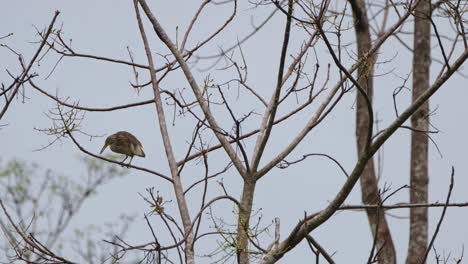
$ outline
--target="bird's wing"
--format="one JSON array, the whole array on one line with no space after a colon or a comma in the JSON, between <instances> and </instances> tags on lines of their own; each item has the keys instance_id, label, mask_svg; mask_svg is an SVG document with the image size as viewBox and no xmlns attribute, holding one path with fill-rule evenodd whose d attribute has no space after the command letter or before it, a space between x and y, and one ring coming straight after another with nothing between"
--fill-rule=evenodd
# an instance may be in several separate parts
<instances>
[{"instance_id":1,"label":"bird's wing","mask_svg":"<svg viewBox=\"0 0 468 264\"><path fill-rule=\"evenodd\" d=\"M142 145L138 139L132 134L128 132L124 131L122 131L115 133L120 137L122 137L127 139L132 143L136 145L142 146Z\"/></svg>"},{"instance_id":2,"label":"bird's wing","mask_svg":"<svg viewBox=\"0 0 468 264\"><path fill-rule=\"evenodd\" d=\"M121 132L116 133L119 140L121 141L125 141L125 144L128 144L128 146L131 150L133 154L138 156L145 157L145 153L144 153L142 145L138 139L135 136L128 132L124 131L119 131Z\"/></svg>"}]
</instances>

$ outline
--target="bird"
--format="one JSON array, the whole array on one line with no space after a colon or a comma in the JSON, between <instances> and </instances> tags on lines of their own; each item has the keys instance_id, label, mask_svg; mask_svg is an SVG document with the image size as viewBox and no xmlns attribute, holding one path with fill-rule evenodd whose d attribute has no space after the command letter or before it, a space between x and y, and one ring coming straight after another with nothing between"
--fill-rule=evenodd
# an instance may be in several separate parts
<instances>
[{"instance_id":1,"label":"bird","mask_svg":"<svg viewBox=\"0 0 468 264\"><path fill-rule=\"evenodd\" d=\"M120 131L107 137L103 146L100 152L101 155L108 146L113 152L125 155L125 159L121 161L123 163L129 156L130 158L128 165L132 164L131 163L134 155L142 157L145 157L145 153L144 153L142 145L136 137L130 133L125 131Z\"/></svg>"}]
</instances>

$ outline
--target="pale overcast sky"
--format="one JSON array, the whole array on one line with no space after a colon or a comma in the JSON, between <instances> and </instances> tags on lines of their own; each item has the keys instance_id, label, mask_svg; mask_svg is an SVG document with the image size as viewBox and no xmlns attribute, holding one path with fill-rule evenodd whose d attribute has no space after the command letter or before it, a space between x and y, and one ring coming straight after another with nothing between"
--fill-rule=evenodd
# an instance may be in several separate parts
<instances>
[{"instance_id":1,"label":"pale overcast sky","mask_svg":"<svg viewBox=\"0 0 468 264\"><path fill-rule=\"evenodd\" d=\"M57 9L61 12L57 25L62 25L65 36L72 39L75 51L128 60L127 45L134 52L136 62L147 64L131 1L27 1L1 1L0 8L0 36L13 32L14 36L0 41L23 53L27 62L37 47L34 25L41 29L47 26ZM284 238L305 213L317 212L329 203L344 182L344 177L336 166L321 158L312 158L287 170L275 169L258 183L254 203L254 209L261 209L264 225L269 224L276 216L281 218L281 233ZM455 187L452 198L454 202L468 201L468 165L466 158L468 126L466 120L468 109L464 104L468 95L465 79L456 74L430 101L431 110L437 109L430 122L442 131L433 136L443 156L439 155L434 145L430 144L430 201L444 201L448 189L451 166L455 167ZM131 67L77 58L64 58L50 78L44 80L59 57L50 53L48 58L33 68L40 75L35 82L48 92L65 97L84 106L104 107L151 99L153 91L148 86L138 93L128 84L134 79ZM8 124L0 129L0 157L3 163L13 158L34 162L77 180L86 173L80 159L84 154L67 139L39 152L33 150L47 144L50 138L33 129L48 127L52 122L43 114L54 106L53 102L26 86L24 103L21 98L14 101L0 125ZM138 171L132 171L129 175L113 181L98 189L98 194L87 202L64 235L64 239L70 239L74 229L117 221L121 212L137 216L127 239L135 244L151 240L142 215L150 209L137 193L144 193L146 188L155 186L172 203L167 205L167 211L179 219L172 187L161 179ZM127 130L137 136L145 148L146 158L135 157L134 164L169 174L153 104L111 113L86 113L83 130L91 134L108 135L120 130ZM349 93L326 121L308 135L305 141L287 158L294 159L311 152L327 153L335 157L349 171L356 161L354 93ZM311 234L330 252L335 252L336 263L364 263L367 259L372 239L365 212L340 212ZM249 83L260 94L268 99L275 84L285 16L278 12L273 19L242 47L249 69ZM391 73L377 78L375 82L375 106L382 129L394 119L392 95L394 89L403 82L398 77L410 74L411 55L393 39L383 46L378 59L392 61L378 66L377 73ZM385 183L395 189L409 182L409 130L400 130L385 144L383 173L380 182L381 188ZM252 8L246 1L241 1L235 22L211 44L201 50L199 55L209 55L219 52L219 47L229 47L252 30L252 24L259 25L271 11L271 7ZM435 244L438 252L458 256L468 240L468 209L450 208ZM171 37L175 39L177 25L180 40L200 1L161 1L153 1L154 11ZM279 126L274 132L267 148L268 153L262 161L266 162L285 147L304 124L311 112L306 111L295 119ZM186 45L193 46L230 15L231 7L227 5L207 8L191 34L192 40ZM175 127L168 124L177 159L181 159L185 153L195 122L177 118ZM408 242L408 218L388 217L400 263L405 260ZM237 100L237 86L228 92L239 116L253 109L262 114L263 108L242 89ZM209 75L219 83L227 80L234 75L219 70L224 64L207 71L200 71L214 61L203 61L193 69L199 84ZM17 59L6 48L0 48L0 80L7 85L10 81L5 69L18 73ZM310 263L311 252L303 242L283 258L280 263ZM169 90L184 89L188 97L191 92L186 81L179 72L168 77L160 86ZM241 181L235 170L231 169L221 178L233 196L240 197ZM332 61L326 50L320 45L316 49L321 67L319 83L324 83L326 65ZM98 153L104 141L104 137L90 140L82 135L77 138L90 151ZM210 155L212 173L224 166L227 158L218 151ZM198 163L193 175L187 174L182 178L185 186L203 177L202 164ZM214 213L232 220L232 205L225 203L214 207ZM296 27L291 40L290 52L297 51L305 37ZM151 26L146 27L155 52L168 53L152 31ZM192 214L198 211L200 202L200 188L187 199ZM438 208L429 211L431 236L441 212ZM411 93L404 90L398 100L400 111L408 105ZM404 190L387 202L391 204L408 201L408 191ZM360 191L358 183L346 203L360 204ZM226 113L220 111L215 113L225 129L232 126ZM247 132L259 126L260 118L255 115L243 129ZM210 185L209 197L215 197L223 192L214 181ZM161 241L169 245L173 242L161 226ZM408 210L396 210L389 213L401 217L408 217ZM336 84L337 71L332 68L329 86ZM207 240L196 246L211 248L215 240ZM433 61L432 79L441 67ZM309 65L315 65L315 55L310 52ZM148 80L147 73L140 71L141 82ZM168 118L172 120L172 107L166 107ZM349 46L344 53L354 53L354 46ZM207 138L212 145L217 143L215 137ZM262 243L266 247L273 239L269 238ZM344 36L351 40L353 36L351 31ZM156 56L157 64L162 65L161 57ZM205 257L199 263L209 263ZM439 55L438 49L434 49L434 54ZM461 71L468 73L465 66Z\"/></svg>"}]
</instances>

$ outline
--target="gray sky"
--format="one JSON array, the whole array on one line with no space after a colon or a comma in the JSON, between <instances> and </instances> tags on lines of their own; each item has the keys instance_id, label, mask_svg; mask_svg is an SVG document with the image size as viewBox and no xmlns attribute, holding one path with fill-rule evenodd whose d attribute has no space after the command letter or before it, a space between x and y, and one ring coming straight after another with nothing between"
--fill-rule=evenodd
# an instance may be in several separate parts
<instances>
[{"instance_id":1,"label":"gray sky","mask_svg":"<svg viewBox=\"0 0 468 264\"><path fill-rule=\"evenodd\" d=\"M1 41L17 49L29 60L37 46L30 41L36 40L33 25L41 29L48 25L55 9L61 11L58 25L62 24L65 37L72 38L75 51L128 60L126 47L130 46L138 63L147 64L131 1L3 1L0 10L0 36L14 31L14 36ZM287 170L274 169L258 183L253 208L261 209L264 224L270 223L274 217L281 217L281 233L284 238L306 212L315 212L326 206L340 188L345 178L333 164L321 158L312 158ZM466 156L468 127L465 121L468 111L464 104L467 97L466 80L456 75L430 100L431 110L438 108L430 122L442 131L433 136L444 157L439 155L434 145L430 145L430 201L444 201L448 189L451 166L455 167L455 186L452 202L467 201L468 167ZM130 67L76 58L64 58L52 76L44 80L58 58L54 53L33 69L41 75L35 80L43 89L86 106L102 107L140 101L152 98L152 91L148 86L139 93L135 92L129 84L134 78ZM32 151L46 144L51 139L33 129L48 127L51 123L44 114L54 106L53 102L27 87L25 101L18 99L13 102L6 116L0 123L9 125L0 129L0 158L4 162L14 158L31 161L78 180L85 172L78 158L84 155L67 139L40 152ZM138 194L155 185L167 200L175 200L171 186L154 176L132 170L129 175L108 184L99 189L99 194L89 200L73 222L70 230L117 220L122 212L137 216L128 238L133 243L144 243L142 237L150 239L142 215L150 209ZM132 132L143 143L147 158L134 158L134 164L169 174L153 104L136 108L109 113L87 113L82 129L92 134L107 135L121 130ZM333 155L349 172L357 159L354 135L354 93L349 93L325 122L310 133L306 139L288 158L292 160L312 151ZM372 242L365 212L341 212L312 233L322 245L335 255L337 263L361 263L366 260ZM268 99L275 84L285 17L278 13L272 21L242 47L249 67L249 83L259 93ZM403 81L396 76L405 76L410 73L411 55L393 39L383 46L379 59L392 61L378 66L377 73L391 73L375 79L375 106L382 128L394 119L392 92ZM408 183L410 132L401 129L385 144L383 174L379 185L390 184L395 189ZM257 25L269 14L271 8L250 9L248 3L241 3L236 20L222 36L200 51L199 55L209 55L219 52L219 47L229 47L252 30L251 22ZM468 209L449 209L435 245L439 253L451 253L455 257L461 253L462 245L468 243L468 232L465 225L468 221ZM173 40L178 25L180 40L200 1L152 1L158 18ZM311 109L275 129L262 162L265 163L285 147L300 129L317 105ZM201 20L195 26L189 48L200 41L206 32L212 32L230 13L229 7L211 7L204 12ZM183 158L195 122L178 118L175 126L169 127L177 159ZM399 260L404 262L408 241L408 219L388 217ZM228 93L238 115L246 114L253 109L262 114L261 106L242 89L236 102L238 87L232 87ZM200 84L208 74L219 84L234 75L215 69L200 71L213 61L203 61L193 69ZM0 52L0 76L3 83L10 83L5 68L18 73L17 59L4 47ZM179 71L168 77L161 85L164 89L172 90L185 88L184 95L191 97L189 86ZM312 255L304 243L285 256L281 263L302 263ZM240 177L232 168L222 178L231 194L238 198L241 191ZM316 50L321 68L318 84L324 83L326 65L332 62L328 53L320 44ZM185 186L203 176L202 164L197 164L182 178ZM89 141L87 137L77 136L88 150L98 153L105 139L99 138ZM213 172L225 165L226 156L219 151L209 155ZM296 26L289 51L297 51L305 37ZM147 30L155 52L167 53L148 25ZM192 215L199 209L199 188L194 195L187 198ZM232 205L215 205L215 214L231 216ZM411 98L410 91L403 91L399 98L399 111L403 110ZM227 129L232 126L226 112L215 111L222 126ZM441 210L430 209L430 235L433 231ZM359 183L345 203L360 204ZM243 129L247 132L259 126L260 118L255 115ZM408 191L404 190L388 202L395 203L408 201ZM214 181L210 186L209 197L221 195L221 190ZM335 84L338 76L336 69L332 68L329 87ZM178 217L175 202L167 206L167 211ZM433 62L432 79L439 72L440 64ZM398 216L408 216L408 209L390 212ZM311 52L308 71L313 69L315 58ZM139 79L143 82L148 80L148 75L141 70ZM172 108L166 107L167 118L172 120ZM209 247L214 241L208 240L199 245ZM216 142L214 136L206 136L213 146ZM349 46L344 54L354 52L354 46ZM249 139L247 149L251 151L254 141ZM168 244L172 241L164 235L162 240ZM351 31L343 36L353 40ZM434 49L434 54L440 58L439 49ZM161 57L156 57L157 64L162 65ZM295 99L286 104L294 107ZM71 236L72 232L66 232L65 237ZM272 242L264 240L265 246ZM286 106L280 113L287 112Z\"/></svg>"}]
</instances>

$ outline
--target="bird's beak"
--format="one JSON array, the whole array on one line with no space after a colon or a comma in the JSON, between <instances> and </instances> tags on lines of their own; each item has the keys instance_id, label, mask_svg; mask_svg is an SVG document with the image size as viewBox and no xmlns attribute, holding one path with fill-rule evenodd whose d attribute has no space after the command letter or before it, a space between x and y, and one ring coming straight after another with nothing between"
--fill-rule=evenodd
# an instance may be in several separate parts
<instances>
[{"instance_id":1,"label":"bird's beak","mask_svg":"<svg viewBox=\"0 0 468 264\"><path fill-rule=\"evenodd\" d=\"M106 148L107 148L108 144L104 144L103 148L101 149L100 153L101 155Z\"/></svg>"}]
</instances>

